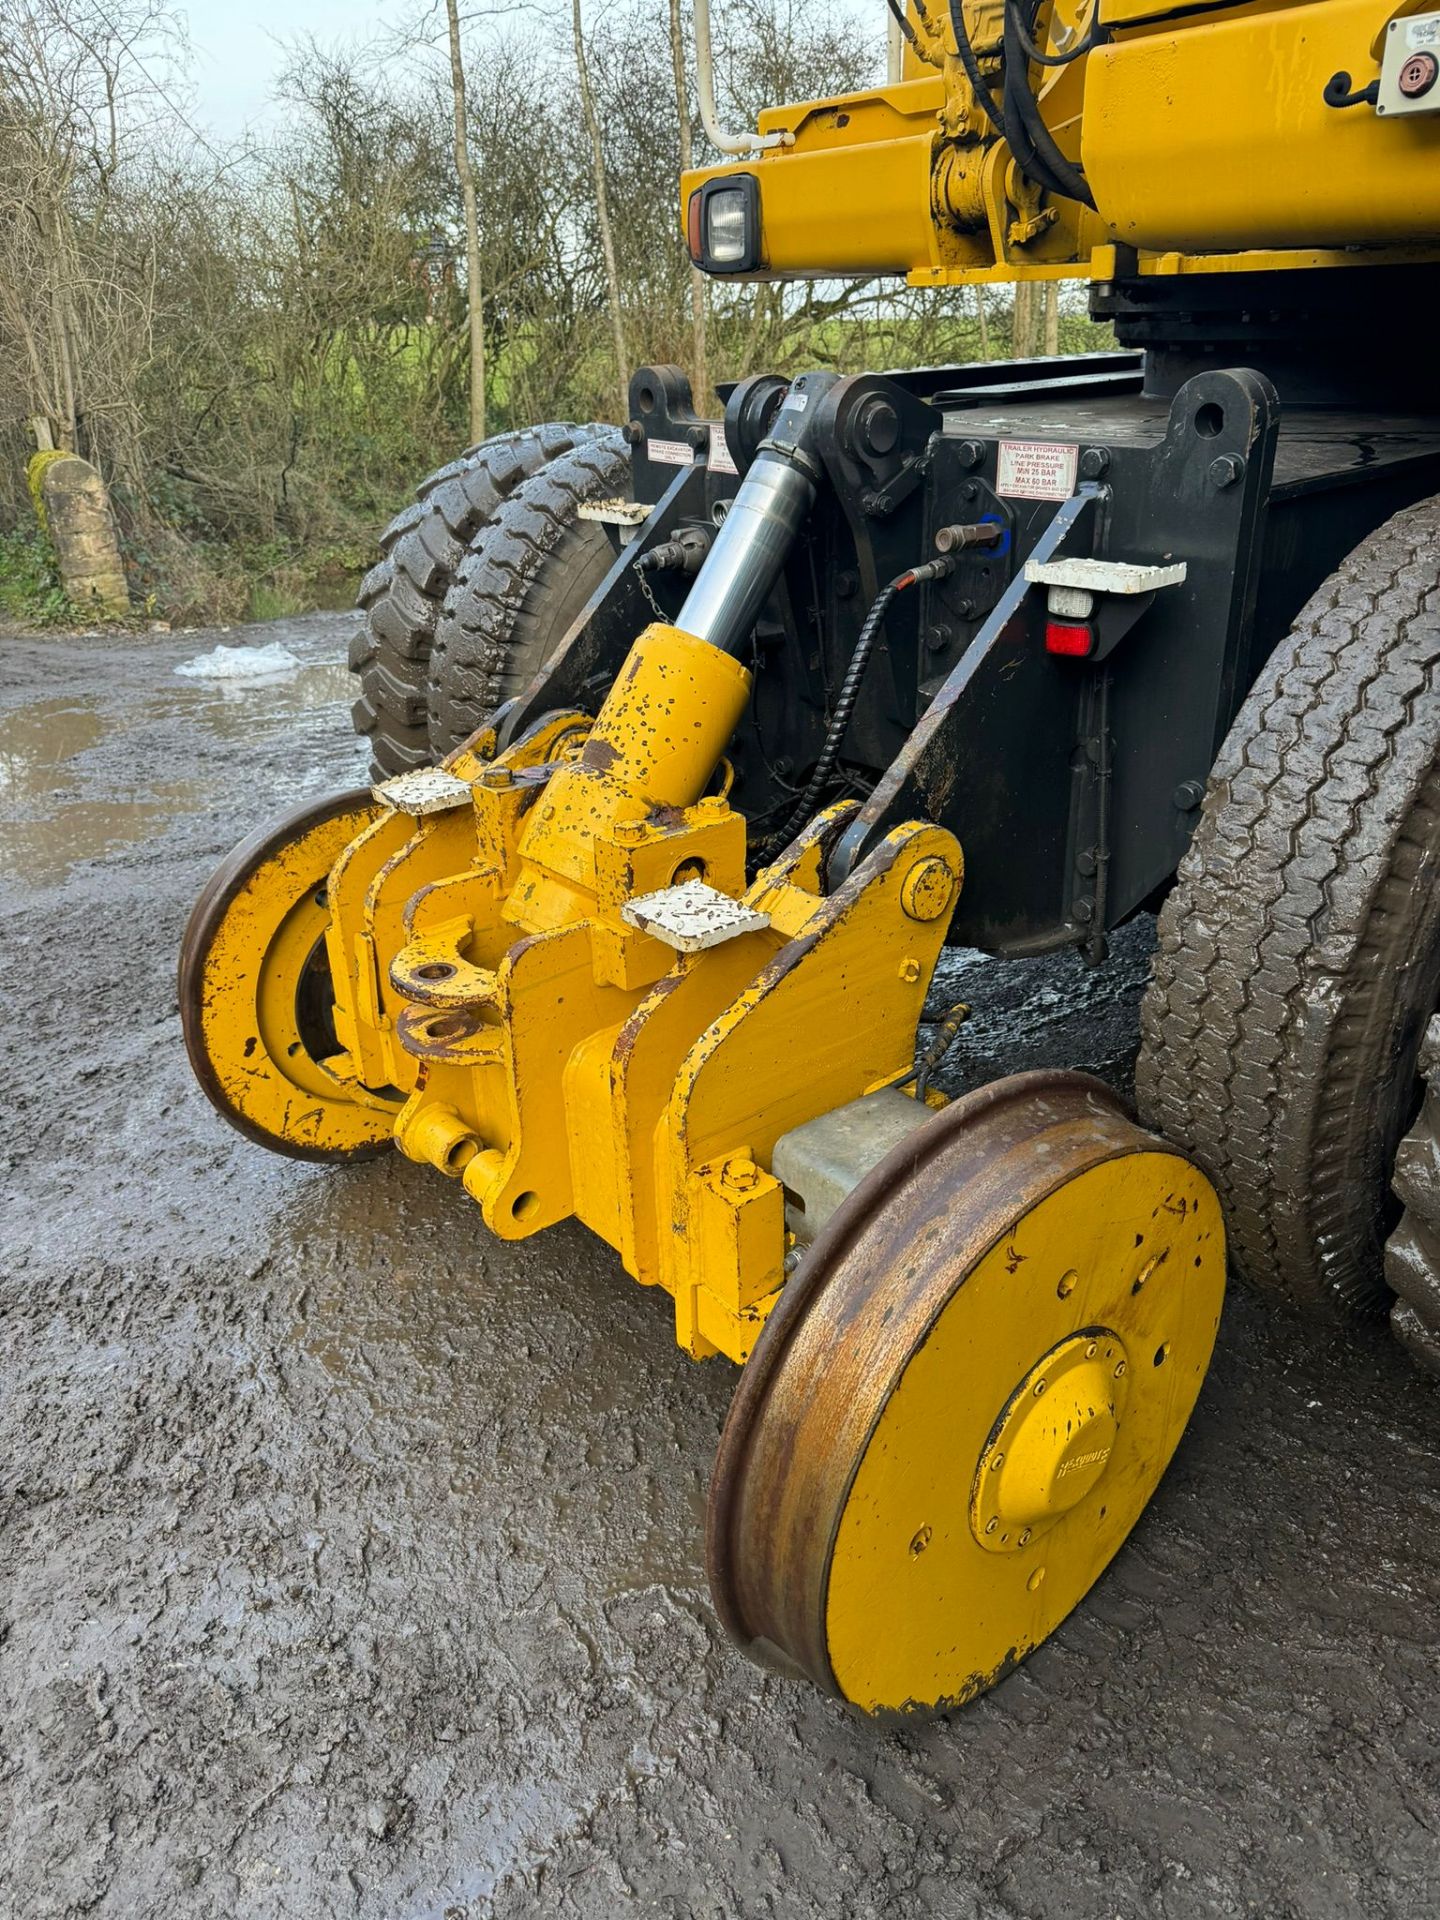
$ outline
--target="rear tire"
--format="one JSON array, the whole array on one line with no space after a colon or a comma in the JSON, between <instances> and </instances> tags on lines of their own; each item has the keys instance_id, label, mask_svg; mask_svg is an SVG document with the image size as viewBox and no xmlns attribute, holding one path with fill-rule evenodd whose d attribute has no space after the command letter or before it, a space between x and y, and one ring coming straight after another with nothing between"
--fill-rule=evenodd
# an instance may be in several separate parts
<instances>
[{"instance_id":1,"label":"rear tire","mask_svg":"<svg viewBox=\"0 0 1440 1920\"><path fill-rule=\"evenodd\" d=\"M437 625L430 669L429 740L436 759L462 745L507 698L524 688L557 647L613 563L614 550L601 525L580 519L581 505L625 493L630 477L629 456L618 430L604 430L528 479L500 506L464 558Z\"/></svg>"},{"instance_id":2,"label":"rear tire","mask_svg":"<svg viewBox=\"0 0 1440 1920\"><path fill-rule=\"evenodd\" d=\"M349 665L360 678L361 692L351 711L356 731L370 738L375 776L382 777L432 763L427 727L427 694L430 655L438 614L466 550L506 497L550 461L608 429L560 422L494 436L427 477L416 490L416 499L392 521L380 538L381 560L366 576L357 595L363 621L350 646Z\"/></svg>"},{"instance_id":3,"label":"rear tire","mask_svg":"<svg viewBox=\"0 0 1440 1920\"><path fill-rule=\"evenodd\" d=\"M1363 542L1312 599L1262 673L1233 726L1212 773L1200 824L1159 922L1159 946L1143 1008L1137 1087L1142 1115L1197 1159L1221 1192L1237 1266L1255 1283L1304 1304L1372 1314L1387 1306L1384 1247L1397 1210L1390 1191L1396 1148L1417 1107L1419 1046L1440 986L1440 500L1405 509Z\"/></svg>"}]
</instances>

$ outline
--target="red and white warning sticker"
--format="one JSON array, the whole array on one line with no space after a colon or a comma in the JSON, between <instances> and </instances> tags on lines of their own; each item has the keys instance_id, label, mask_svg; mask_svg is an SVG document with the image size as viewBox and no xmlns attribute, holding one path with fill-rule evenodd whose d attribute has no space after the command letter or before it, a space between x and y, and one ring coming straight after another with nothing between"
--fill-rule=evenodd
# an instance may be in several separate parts
<instances>
[{"instance_id":1,"label":"red and white warning sticker","mask_svg":"<svg viewBox=\"0 0 1440 1920\"><path fill-rule=\"evenodd\" d=\"M710 430L709 465L712 471L735 475L739 472L728 448L723 426L719 424L712 424Z\"/></svg>"},{"instance_id":2,"label":"red and white warning sticker","mask_svg":"<svg viewBox=\"0 0 1440 1920\"><path fill-rule=\"evenodd\" d=\"M646 454L651 461L677 466L688 466L694 463L694 450L684 442L652 437L646 440Z\"/></svg>"},{"instance_id":3,"label":"red and white warning sticker","mask_svg":"<svg viewBox=\"0 0 1440 1920\"><path fill-rule=\"evenodd\" d=\"M1013 441L1001 441L998 452L996 492L1003 497L1038 500L1065 500L1074 492L1078 469L1078 446L1074 444Z\"/></svg>"}]
</instances>

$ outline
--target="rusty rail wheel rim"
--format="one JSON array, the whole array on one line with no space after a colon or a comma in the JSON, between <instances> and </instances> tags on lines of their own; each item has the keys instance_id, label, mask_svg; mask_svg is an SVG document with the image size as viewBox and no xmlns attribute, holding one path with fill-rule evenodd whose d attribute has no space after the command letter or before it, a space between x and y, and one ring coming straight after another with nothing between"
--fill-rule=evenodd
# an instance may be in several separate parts
<instances>
[{"instance_id":1,"label":"rusty rail wheel rim","mask_svg":"<svg viewBox=\"0 0 1440 1920\"><path fill-rule=\"evenodd\" d=\"M1224 1289L1224 1233L1210 1186L1188 1160L1136 1125L1115 1095L1088 1075L1045 1073L1012 1076L955 1103L885 1159L838 1210L777 1305L743 1374L721 1441L711 1487L706 1547L713 1599L726 1631L762 1662L790 1668L868 1712L934 1712L960 1704L1002 1677L1058 1625L1113 1557L1153 1492L1184 1428L1208 1364Z\"/></svg>"},{"instance_id":2,"label":"rusty rail wheel rim","mask_svg":"<svg viewBox=\"0 0 1440 1920\"><path fill-rule=\"evenodd\" d=\"M195 903L181 943L177 987L184 1041L195 1077L218 1112L248 1139L282 1155L310 1161L344 1162L383 1153L392 1140L395 1107L355 1098L323 1062L337 1050L331 1010L330 973L324 938L329 919L324 886L338 855L381 811L368 790L360 789L303 805L238 845L216 869Z\"/></svg>"}]
</instances>

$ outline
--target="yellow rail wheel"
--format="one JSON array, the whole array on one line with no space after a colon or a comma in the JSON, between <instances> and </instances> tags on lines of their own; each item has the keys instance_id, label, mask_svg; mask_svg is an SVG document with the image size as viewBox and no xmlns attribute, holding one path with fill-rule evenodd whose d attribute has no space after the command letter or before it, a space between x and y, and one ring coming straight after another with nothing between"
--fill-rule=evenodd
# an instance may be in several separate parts
<instances>
[{"instance_id":1,"label":"yellow rail wheel","mask_svg":"<svg viewBox=\"0 0 1440 1920\"><path fill-rule=\"evenodd\" d=\"M325 947L327 878L339 854L381 811L363 789L308 805L238 846L216 871L195 904L182 942L178 986L183 1035L193 1070L216 1110L248 1138L276 1152L307 1160L342 1161L373 1155L390 1143L399 1102L346 1083L325 1063L337 1054L330 969Z\"/></svg>"},{"instance_id":2,"label":"yellow rail wheel","mask_svg":"<svg viewBox=\"0 0 1440 1920\"><path fill-rule=\"evenodd\" d=\"M708 1555L712 1594L726 1630L762 1663L784 1665L869 1713L938 1711L964 1703L1012 1671L1073 1609L1114 1556L1156 1488L1193 1408L1210 1359L1223 1297L1225 1258L1220 1208L1206 1178L1182 1154L1137 1126L1111 1091L1086 1075L1042 1072L1011 1076L956 1102L884 1159L837 1209L781 1296L744 1371L724 1430L710 1493Z\"/></svg>"}]
</instances>

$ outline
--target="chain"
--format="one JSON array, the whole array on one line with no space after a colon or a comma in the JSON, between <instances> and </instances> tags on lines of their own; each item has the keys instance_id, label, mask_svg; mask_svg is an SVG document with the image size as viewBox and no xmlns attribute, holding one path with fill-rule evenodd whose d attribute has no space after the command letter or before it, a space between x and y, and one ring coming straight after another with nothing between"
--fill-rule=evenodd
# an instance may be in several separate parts
<instances>
[{"instance_id":1,"label":"chain","mask_svg":"<svg viewBox=\"0 0 1440 1920\"><path fill-rule=\"evenodd\" d=\"M637 565L633 572L644 597L655 616L656 620L662 624L670 624L669 617L660 606L649 583L648 570Z\"/></svg>"}]
</instances>

